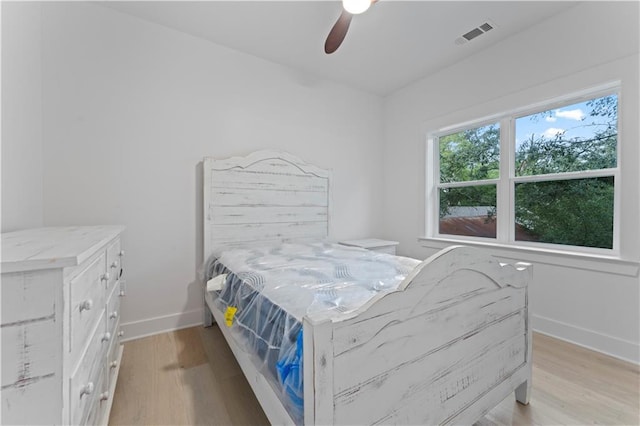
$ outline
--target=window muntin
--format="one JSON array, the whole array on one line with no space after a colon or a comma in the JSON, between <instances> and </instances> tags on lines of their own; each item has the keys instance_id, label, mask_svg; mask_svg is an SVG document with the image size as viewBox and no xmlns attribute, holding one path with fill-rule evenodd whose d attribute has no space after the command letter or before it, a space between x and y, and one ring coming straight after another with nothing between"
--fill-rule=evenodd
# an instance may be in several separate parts
<instances>
[{"instance_id":1,"label":"window muntin","mask_svg":"<svg viewBox=\"0 0 640 426\"><path fill-rule=\"evenodd\" d=\"M556 247L560 246L580 251L601 250L617 250L616 202L618 195L614 187L619 180L617 120L618 95L610 88L608 93L603 91L563 102L502 116L495 123L472 128L468 125L434 135L435 149L429 151L437 163L432 182L435 186L434 199L430 205L439 222L431 224L431 235L467 239L491 239L499 243ZM455 151L465 144L458 143L451 149L451 141L458 141L462 135L481 135L492 127L498 130L499 137L484 145L488 153L469 155ZM492 220L496 231L488 233L472 226L462 229L467 213L477 213L487 211L481 215L485 223L481 229L485 231ZM455 168L465 163L460 161L452 167L446 163L449 158L468 158L475 167L471 170L455 172ZM495 203L488 202L477 194L482 185L496 189ZM454 217L462 224L456 228L447 225L446 221L452 222ZM473 187L477 187L475 197L462 197ZM497 158L497 163L491 163L485 158ZM481 143L471 145L477 148Z\"/></svg>"}]
</instances>

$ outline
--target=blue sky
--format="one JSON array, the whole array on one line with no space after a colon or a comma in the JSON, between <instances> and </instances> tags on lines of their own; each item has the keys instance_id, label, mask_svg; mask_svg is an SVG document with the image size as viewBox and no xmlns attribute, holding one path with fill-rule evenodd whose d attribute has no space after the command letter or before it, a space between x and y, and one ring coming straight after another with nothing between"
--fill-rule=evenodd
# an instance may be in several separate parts
<instances>
[{"instance_id":1,"label":"blue sky","mask_svg":"<svg viewBox=\"0 0 640 426\"><path fill-rule=\"evenodd\" d=\"M521 142L530 138L531 134L535 134L535 139L542 135L553 139L558 132L564 132L564 139L573 139L577 137L584 139L591 137L595 132L606 128L605 119L601 117L593 117L589 116L591 109L586 102L582 102L547 111L542 116L537 114L520 118L516 120L516 148L518 148Z\"/></svg>"}]
</instances>

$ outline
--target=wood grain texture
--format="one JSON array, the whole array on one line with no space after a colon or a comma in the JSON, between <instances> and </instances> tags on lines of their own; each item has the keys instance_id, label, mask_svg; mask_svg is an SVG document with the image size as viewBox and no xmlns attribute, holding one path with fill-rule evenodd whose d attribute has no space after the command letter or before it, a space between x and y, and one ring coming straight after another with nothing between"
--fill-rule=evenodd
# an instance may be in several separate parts
<instances>
[{"instance_id":1,"label":"wood grain texture","mask_svg":"<svg viewBox=\"0 0 640 426\"><path fill-rule=\"evenodd\" d=\"M307 394L307 402L313 401L313 410L306 408L306 424L351 424L358 419L366 423L438 423L456 419L471 419L469 412L479 416L497 404L507 391L512 391L531 377L529 310L527 306L527 286L531 278L529 265L503 265L480 250L462 247L450 247L422 262L392 293L378 294L350 315L336 320L331 313L315 313L305 318L314 356L307 362L307 379L313 379L312 395ZM329 174L288 154L261 151L248 156L221 160L204 158L204 258L208 260L214 249L240 243L276 242L293 238L320 239L328 236ZM269 418L288 422L287 415L280 416L282 405L261 377L260 373L225 331L224 335ZM207 299L207 304L216 318L221 315ZM519 390L520 399L527 400L526 387Z\"/></svg>"},{"instance_id":2,"label":"wood grain texture","mask_svg":"<svg viewBox=\"0 0 640 426\"><path fill-rule=\"evenodd\" d=\"M313 404L313 410L307 407L305 424L438 424L456 420L473 421L492 408L524 382L529 382L531 374L528 337L527 283L511 273L512 267L502 264L474 249L454 247L425 261L400 286L401 290L378 297L357 315L327 319L323 314L305 315L307 349L312 348L312 359L307 358L305 377L307 403ZM257 398L271 421L292 423L279 400L258 370L225 327L223 333ZM207 304L219 324L223 322L223 314L210 299L213 293L204 293Z\"/></svg>"},{"instance_id":3,"label":"wood grain texture","mask_svg":"<svg viewBox=\"0 0 640 426\"><path fill-rule=\"evenodd\" d=\"M205 328L196 327L149 337L125 343L120 379L116 388L110 420L110 425L148 425L152 424L213 425L262 425L269 424L218 327Z\"/></svg>"},{"instance_id":4,"label":"wood grain texture","mask_svg":"<svg viewBox=\"0 0 640 426\"><path fill-rule=\"evenodd\" d=\"M2 311L1 326L2 348L2 424L64 424L105 423L111 399L108 392L117 377L116 370L109 371L107 364L110 352L117 353L110 341L116 332L119 302L107 303L108 282L114 288L119 269L119 235L123 228L118 226L94 226L86 227L40 228L2 234ZM107 269L112 269L114 278L111 282L106 276ZM107 327L107 310L114 318Z\"/></svg>"},{"instance_id":5,"label":"wood grain texture","mask_svg":"<svg viewBox=\"0 0 640 426\"><path fill-rule=\"evenodd\" d=\"M103 246L124 230L123 226L83 226L81 227L60 227L27 229L2 234L2 254L1 267L3 273L30 270L59 268L78 265L84 261L98 249Z\"/></svg>"},{"instance_id":6,"label":"wood grain texture","mask_svg":"<svg viewBox=\"0 0 640 426\"><path fill-rule=\"evenodd\" d=\"M2 274L2 318L0 332L1 337L2 383L2 424L26 423L39 424L46 423L53 419L60 419L63 403L60 387L63 371L63 363L59 361L63 350L63 329L61 319L63 307L62 269L50 269ZM33 400L41 402L37 411L31 405Z\"/></svg>"},{"instance_id":7,"label":"wood grain texture","mask_svg":"<svg viewBox=\"0 0 640 426\"><path fill-rule=\"evenodd\" d=\"M376 298L355 317L335 323L333 346L334 392L333 405L336 424L442 424L457 419L471 422L492 408L524 381L530 379L530 360L527 356L528 314L526 303L526 282L510 272L513 267L501 264L478 251L464 247L453 247L426 260L400 285L400 290ZM331 341L317 342L320 347L329 346Z\"/></svg>"},{"instance_id":8,"label":"wood grain texture","mask_svg":"<svg viewBox=\"0 0 640 426\"><path fill-rule=\"evenodd\" d=\"M107 362L104 368L106 369L105 378L105 383L102 391L107 393L108 398L105 400L100 398L100 407L98 410L97 417L101 417L97 421L98 425L108 425L108 420L113 402L113 398L121 365L123 350L123 346L121 343L119 337L111 340L111 348L107 356Z\"/></svg>"},{"instance_id":9,"label":"wood grain texture","mask_svg":"<svg viewBox=\"0 0 640 426\"><path fill-rule=\"evenodd\" d=\"M106 258L103 252L99 257L92 261L88 266L84 267L78 276L72 280L69 285L70 291L70 301L69 312L70 316L69 327L69 347L72 353L71 358L74 365L83 354L85 345L100 315L104 309L104 305L106 301L104 274ZM83 307L89 302L90 306Z\"/></svg>"},{"instance_id":10,"label":"wood grain texture","mask_svg":"<svg viewBox=\"0 0 640 426\"><path fill-rule=\"evenodd\" d=\"M308 318L303 318L303 365L313 365L315 353L314 350L314 329ZM314 371L308 368L303 367L302 371L303 375L303 395L311 400L315 401L314 375ZM307 424L312 424L315 417L315 404L303 404L303 418Z\"/></svg>"},{"instance_id":11,"label":"wood grain texture","mask_svg":"<svg viewBox=\"0 0 640 426\"><path fill-rule=\"evenodd\" d=\"M313 360L314 414L314 421L311 422L306 419L307 423L320 425L329 424L335 424L336 419L334 395L334 381L339 380L334 369L334 359L333 348L330 343L333 339L333 332L334 328L329 321L324 321L326 322L314 324L313 329Z\"/></svg>"},{"instance_id":12,"label":"wood grain texture","mask_svg":"<svg viewBox=\"0 0 640 426\"><path fill-rule=\"evenodd\" d=\"M249 392L244 378L218 327L214 326L209 328L198 327L145 338L125 343L121 376L118 383L110 421L112 425L184 424L237 425L262 425L269 424L254 396ZM530 405L517 404L511 394L478 421L475 426L607 424L605 425L632 425L640 423L640 370L637 366L549 337L534 333L533 342L533 385ZM175 411L163 418L156 412L167 413L167 405ZM179 359L185 360L183 369L172 367L181 365ZM192 350L193 356L184 353ZM227 386L232 381L236 386Z\"/></svg>"},{"instance_id":13,"label":"wood grain texture","mask_svg":"<svg viewBox=\"0 0 640 426\"><path fill-rule=\"evenodd\" d=\"M269 151L258 151L247 156L224 159L205 158L203 162L204 259L208 259L215 248L246 242L274 242L297 238L324 238L328 237L329 203L329 172L309 164L289 154Z\"/></svg>"},{"instance_id":14,"label":"wood grain texture","mask_svg":"<svg viewBox=\"0 0 640 426\"><path fill-rule=\"evenodd\" d=\"M6 326L24 321L35 321L46 318L54 318L56 311L55 301L57 288L52 283L61 272L54 270L8 273L2 273L2 298L1 323Z\"/></svg>"},{"instance_id":15,"label":"wood grain texture","mask_svg":"<svg viewBox=\"0 0 640 426\"><path fill-rule=\"evenodd\" d=\"M95 395L101 392L98 382L100 374L97 374L107 359L105 357L109 347L109 342L104 339L106 327L106 321L105 314L103 309L99 317L98 322L92 332L90 340L82 359L70 378L69 396L70 414L70 422L74 424L79 424L83 423L92 407L91 406ZM94 390L90 394L82 391L90 382L94 385Z\"/></svg>"}]
</instances>

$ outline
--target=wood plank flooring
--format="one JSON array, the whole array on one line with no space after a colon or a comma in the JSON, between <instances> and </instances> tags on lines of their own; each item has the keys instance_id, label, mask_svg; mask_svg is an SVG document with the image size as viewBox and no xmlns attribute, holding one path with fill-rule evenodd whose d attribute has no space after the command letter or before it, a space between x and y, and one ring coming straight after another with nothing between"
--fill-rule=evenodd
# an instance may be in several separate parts
<instances>
[{"instance_id":1,"label":"wood plank flooring","mask_svg":"<svg viewBox=\"0 0 640 426\"><path fill-rule=\"evenodd\" d=\"M268 422L231 352L216 325L209 328L195 327L149 337L126 343L109 424L114 425L264 425ZM640 383L640 370L637 366L552 338L534 333L533 358L533 391L530 406L520 406L511 395L478 422L475 426L506 425L640 425L639 391Z\"/></svg>"}]
</instances>

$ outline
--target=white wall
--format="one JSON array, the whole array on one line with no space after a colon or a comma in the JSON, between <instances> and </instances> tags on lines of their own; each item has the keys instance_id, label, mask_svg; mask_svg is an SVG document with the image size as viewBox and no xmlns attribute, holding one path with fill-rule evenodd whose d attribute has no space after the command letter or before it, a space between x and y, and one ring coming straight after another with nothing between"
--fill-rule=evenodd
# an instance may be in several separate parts
<instances>
[{"instance_id":1,"label":"white wall","mask_svg":"<svg viewBox=\"0 0 640 426\"><path fill-rule=\"evenodd\" d=\"M126 224L124 240L128 296L123 300L122 317L128 337L201 321L202 296L196 273L202 262L201 161L204 156L226 157L245 154L258 149L284 150L322 167L333 169L333 238L352 238L372 235L381 225L381 173L383 133L381 122L382 98L344 87L154 24L100 6L83 3L51 3L43 6L44 175L44 218L46 225L91 224Z\"/></svg>"},{"instance_id":2,"label":"white wall","mask_svg":"<svg viewBox=\"0 0 640 426\"><path fill-rule=\"evenodd\" d=\"M536 256L511 250L494 250L505 259L529 259L535 262L535 280L531 289L536 329L638 362L639 284L636 262L640 259L638 149L638 3L585 3L400 91L384 100L325 81L95 5L76 3L46 3L41 14L40 4L2 2L2 231L44 225L119 223L126 225L128 296L123 302L123 320L130 337L199 321L201 304L196 271L202 262L199 163L204 155L224 157L266 148L286 150L321 166L335 169L333 237L350 238L373 235L401 240L400 253L425 258L442 244L417 240L424 232L425 133L433 128L499 112L613 80L622 80L621 137L623 154L623 255L632 262L597 262Z\"/></svg>"},{"instance_id":3,"label":"white wall","mask_svg":"<svg viewBox=\"0 0 640 426\"><path fill-rule=\"evenodd\" d=\"M42 178L42 108L41 33L41 9L38 3L12 2L2 2L1 36L2 40L2 83L1 182L1 231L5 232L26 228L43 226Z\"/></svg>"},{"instance_id":4,"label":"white wall","mask_svg":"<svg viewBox=\"0 0 640 426\"><path fill-rule=\"evenodd\" d=\"M603 262L494 249L494 253L506 259L530 260L534 263L534 281L530 289L535 329L639 363L640 297L637 263L640 259L639 203L640 159L638 122L639 110L638 2L585 2L438 73L413 84L389 96L385 103L385 199L384 235L401 241L399 253L424 258L445 243L417 239L425 234L425 156L426 134L439 128L503 112L616 80L622 83L619 130L622 156L622 182L621 235L622 255L628 262Z\"/></svg>"}]
</instances>

